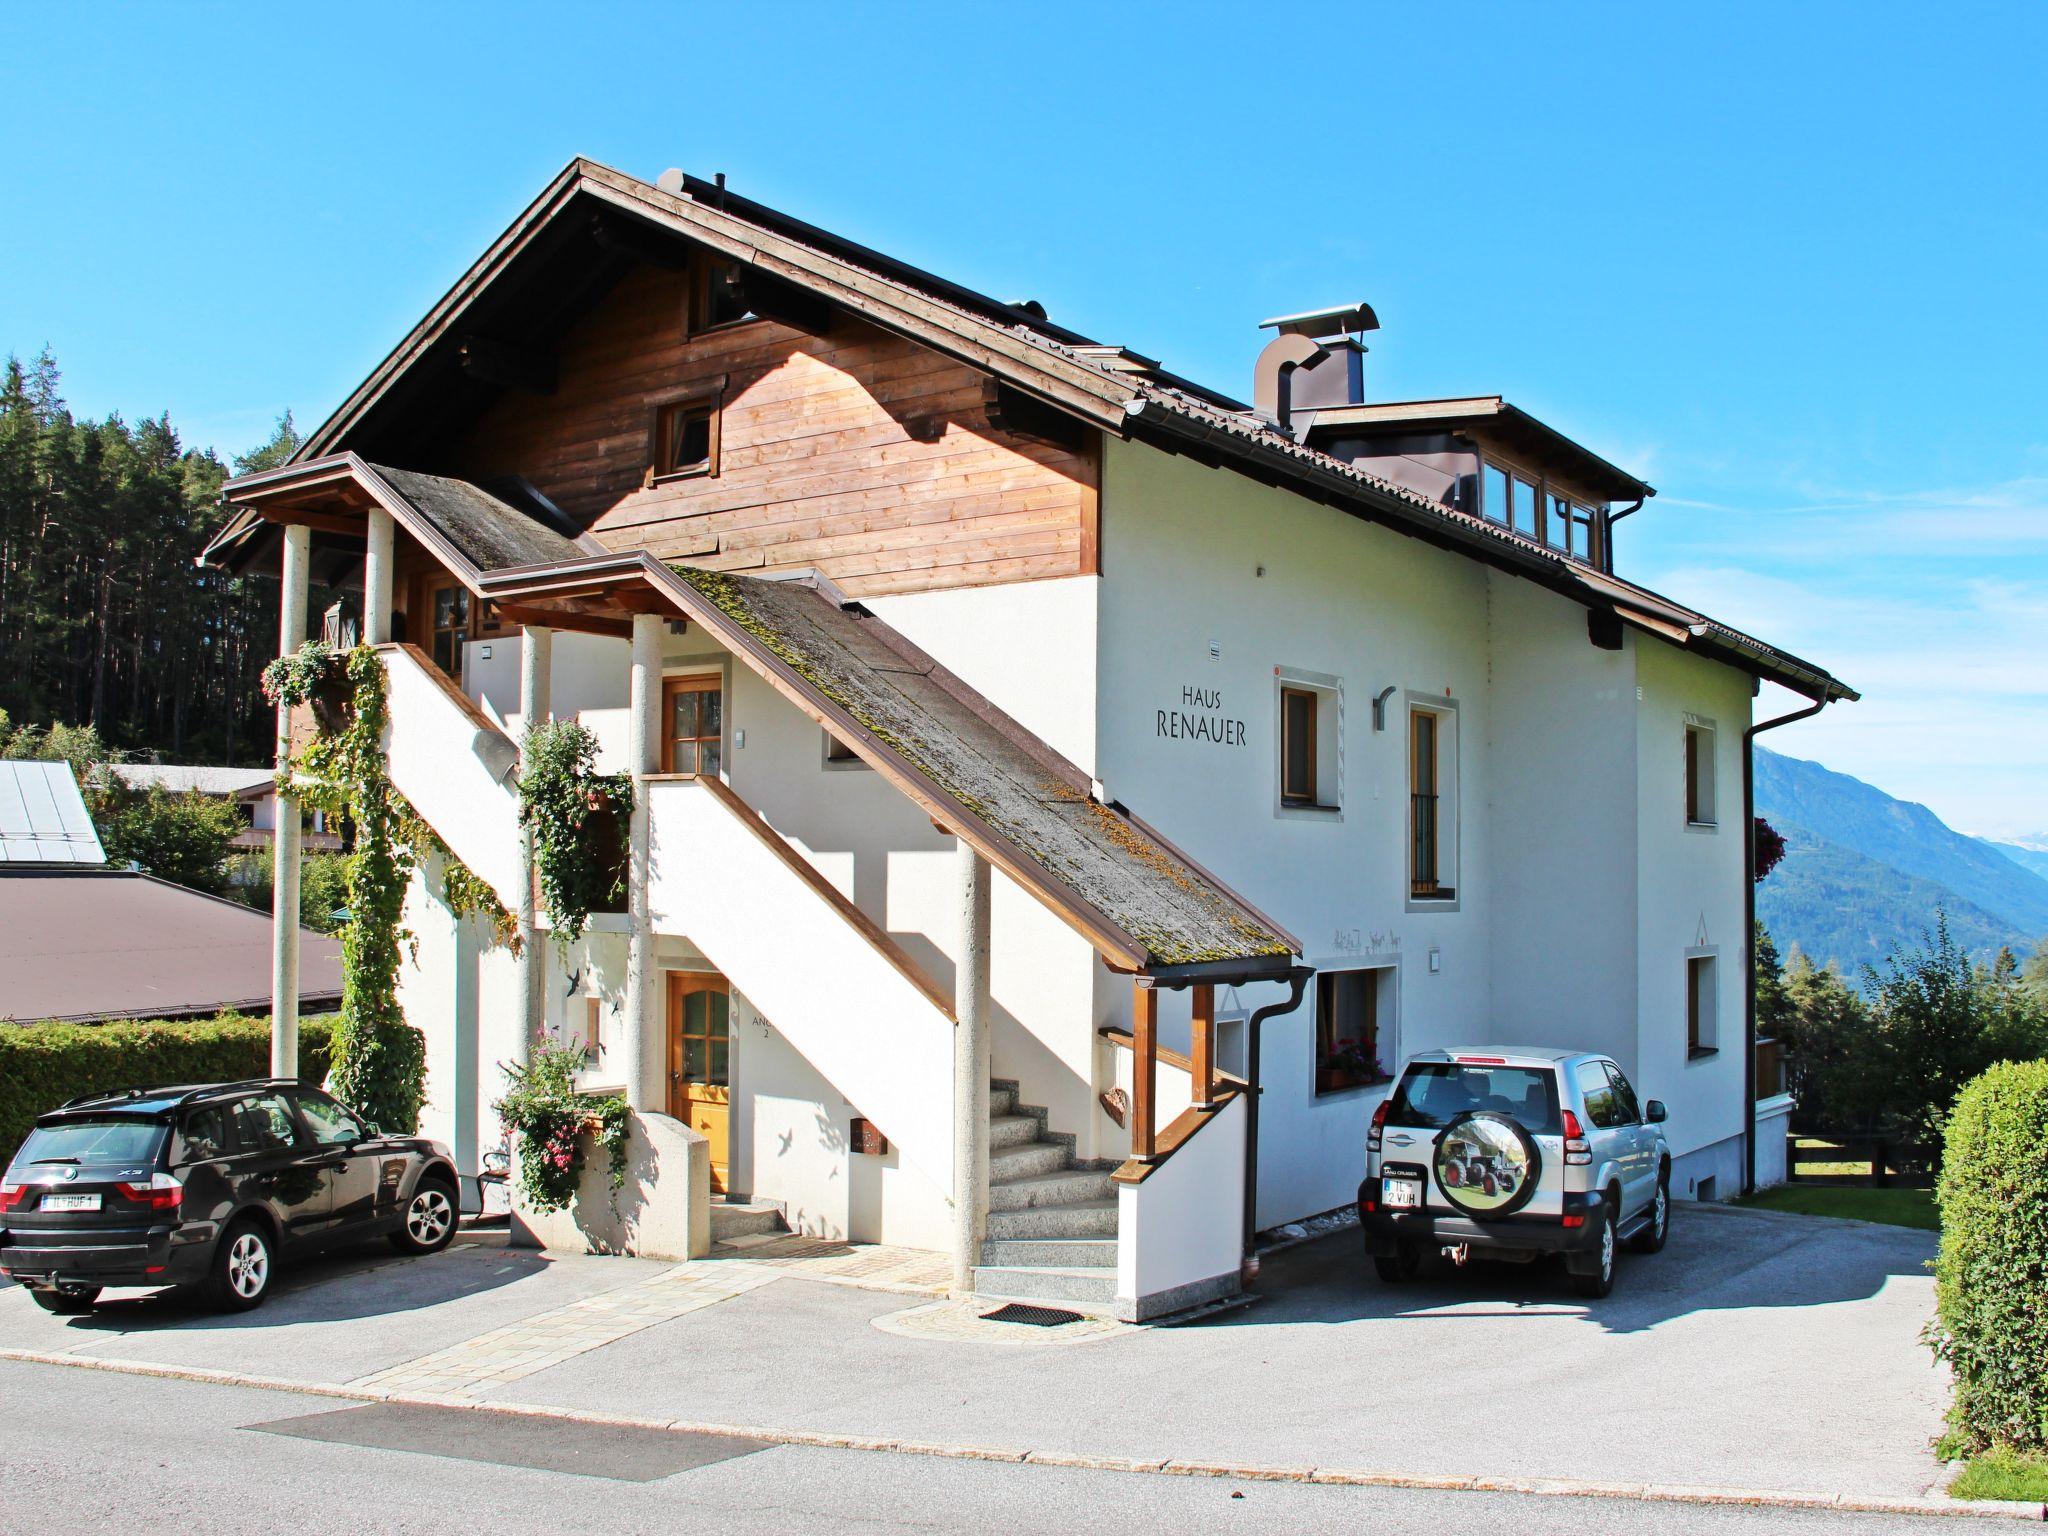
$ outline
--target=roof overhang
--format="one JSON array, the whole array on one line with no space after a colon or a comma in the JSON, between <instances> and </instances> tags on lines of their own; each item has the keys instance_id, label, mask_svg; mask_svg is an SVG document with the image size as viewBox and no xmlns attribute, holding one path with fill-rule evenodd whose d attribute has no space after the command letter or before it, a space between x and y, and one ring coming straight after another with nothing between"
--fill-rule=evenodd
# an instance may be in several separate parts
<instances>
[{"instance_id":1,"label":"roof overhang","mask_svg":"<svg viewBox=\"0 0 2048 1536\"><path fill-rule=\"evenodd\" d=\"M291 469L321 465L343 454L376 418L391 419L398 384L430 358L449 359L493 286L542 244L591 240L594 220L707 250L804 291L893 334L982 371L1089 426L1210 462L1343 508L1353 514L1542 584L1597 612L1612 612L1631 623L1680 615L1678 644L1816 698L1847 699L1858 695L1820 669L1614 577L1596 590L1558 556L1520 535L1447 508L1277 432L1226 398L1156 370L1131 371L1102 356L1104 349L1024 308L991 300L687 177L674 189L655 186L580 157L570 163L306 442ZM1358 412L1380 412L1383 426L1407 426L1434 419L1518 433L1596 471L1616 495L1654 495L1652 488L1496 397L1320 411L1315 430ZM253 525L237 521L214 544L250 536ZM264 476L233 482L234 497Z\"/></svg>"},{"instance_id":2,"label":"roof overhang","mask_svg":"<svg viewBox=\"0 0 2048 1536\"><path fill-rule=\"evenodd\" d=\"M1286 950L1185 961L1156 953L1153 946L1074 893L983 813L938 782L897 744L796 666L776 637L749 626L702 589L644 550L483 574L477 581L479 595L540 625L559 613L569 628L589 621L600 604L621 627L636 613L666 613L696 624L804 714L833 735L944 829L958 836L1089 941L1110 967L1167 982L1212 969L1249 981L1285 976L1301 949L1299 941L1121 807L1101 808L1124 825L1134 840L1151 843L1207 886L1249 924L1272 934ZM1029 754L1037 771L1069 797L1086 797L1089 787L1086 776L977 696L971 707L1018 749ZM906 656L907 670L936 668L926 656ZM827 600L839 604L837 594L813 582Z\"/></svg>"}]
</instances>

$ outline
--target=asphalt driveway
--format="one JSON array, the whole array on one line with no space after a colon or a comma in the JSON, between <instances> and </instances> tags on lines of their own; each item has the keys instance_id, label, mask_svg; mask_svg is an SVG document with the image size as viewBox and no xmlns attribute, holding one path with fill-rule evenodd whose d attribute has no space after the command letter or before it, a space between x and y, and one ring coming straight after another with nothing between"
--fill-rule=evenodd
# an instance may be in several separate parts
<instances>
[{"instance_id":1,"label":"asphalt driveway","mask_svg":"<svg viewBox=\"0 0 2048 1536\"><path fill-rule=\"evenodd\" d=\"M474 1399L788 1430L1101 1455L1375 1469L1422 1475L1555 1478L1880 1497L1917 1496L1942 1479L1928 1443L1938 1429L1946 1385L1918 1336L1931 1310L1931 1234L1806 1217L1684 1206L1663 1255L1625 1258L1613 1296L1590 1304L1570 1295L1560 1274L1534 1267L1441 1268L1402 1288L1378 1283L1349 1231L1269 1256L1256 1303L1190 1323L991 1343L973 1333L916 1335L899 1324L921 1299L786 1276L709 1292L691 1276L721 1269L581 1257L559 1260L471 1243L429 1260L361 1262L308 1271L261 1312L224 1321L163 1304L128 1303L76 1321L45 1316L17 1291L0 1293L0 1347L79 1353L337 1384L422 1356L461 1357L465 1338L495 1347L510 1323L549 1335L565 1308L585 1318L633 1306L653 1318L579 1352L529 1357L511 1380L474 1382Z\"/></svg>"}]
</instances>

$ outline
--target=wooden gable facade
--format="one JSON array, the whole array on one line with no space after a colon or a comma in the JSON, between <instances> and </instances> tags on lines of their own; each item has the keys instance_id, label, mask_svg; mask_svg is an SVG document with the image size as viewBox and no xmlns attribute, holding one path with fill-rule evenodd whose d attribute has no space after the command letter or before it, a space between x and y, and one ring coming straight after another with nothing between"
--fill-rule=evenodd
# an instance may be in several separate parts
<instances>
[{"instance_id":1,"label":"wooden gable facade","mask_svg":"<svg viewBox=\"0 0 2048 1536\"><path fill-rule=\"evenodd\" d=\"M636 266L566 332L555 349L552 393L505 392L443 450L444 472L472 479L521 475L614 552L646 550L664 560L758 575L816 569L855 597L1093 573L1096 567L1097 461L1080 433L1062 445L993 426L994 387L986 374L842 312L821 315L814 333L774 320L748 318L710 327L695 324L705 274L694 264L681 270ZM683 473L656 473L664 409L701 403L715 411L708 464Z\"/></svg>"}]
</instances>

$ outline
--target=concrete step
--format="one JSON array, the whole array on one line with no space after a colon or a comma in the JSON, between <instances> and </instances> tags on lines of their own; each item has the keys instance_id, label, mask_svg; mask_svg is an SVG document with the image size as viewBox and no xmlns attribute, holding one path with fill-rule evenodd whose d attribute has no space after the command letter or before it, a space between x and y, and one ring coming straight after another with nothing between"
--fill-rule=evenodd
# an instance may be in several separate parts
<instances>
[{"instance_id":1,"label":"concrete step","mask_svg":"<svg viewBox=\"0 0 2048 1536\"><path fill-rule=\"evenodd\" d=\"M991 1117L989 1141L992 1149L1022 1145L1038 1141L1042 1123L1035 1117L1024 1115L1000 1115Z\"/></svg>"},{"instance_id":2,"label":"concrete step","mask_svg":"<svg viewBox=\"0 0 2048 1536\"><path fill-rule=\"evenodd\" d=\"M1056 1171L1035 1173L1019 1177L993 1178L990 1187L990 1207L992 1211L1016 1211L1032 1207L1048 1207L1087 1202L1113 1201L1114 1193L1108 1171L1062 1168Z\"/></svg>"},{"instance_id":3,"label":"concrete step","mask_svg":"<svg viewBox=\"0 0 2048 1536\"><path fill-rule=\"evenodd\" d=\"M1006 1116L1014 1110L1018 1097L1017 1089L1003 1087L991 1089L990 1106L990 1113L992 1117Z\"/></svg>"},{"instance_id":4,"label":"concrete step","mask_svg":"<svg viewBox=\"0 0 2048 1536\"><path fill-rule=\"evenodd\" d=\"M1087 1199L1066 1203L1053 1203L1007 1209L991 1209L987 1222L987 1236L992 1241L1029 1240L1077 1240L1095 1238L1115 1238L1118 1232L1119 1205L1115 1199Z\"/></svg>"},{"instance_id":5,"label":"concrete step","mask_svg":"<svg viewBox=\"0 0 2048 1536\"><path fill-rule=\"evenodd\" d=\"M1117 1242L1113 1237L1080 1239L1052 1238L989 1239L982 1244L980 1259L983 1266L1004 1268L1045 1267L1073 1269L1114 1269L1117 1263Z\"/></svg>"},{"instance_id":6,"label":"concrete step","mask_svg":"<svg viewBox=\"0 0 2048 1536\"><path fill-rule=\"evenodd\" d=\"M1049 1303L1068 1302L1101 1305L1113 1302L1116 1292L1116 1274L1114 1269L1076 1268L1045 1266L983 1266L975 1269L975 1291L977 1298Z\"/></svg>"},{"instance_id":7,"label":"concrete step","mask_svg":"<svg viewBox=\"0 0 2048 1536\"><path fill-rule=\"evenodd\" d=\"M782 1207L777 1203L768 1201L736 1202L714 1199L710 1208L711 1239L714 1243L727 1242L732 1238L779 1233L787 1230Z\"/></svg>"},{"instance_id":8,"label":"concrete step","mask_svg":"<svg viewBox=\"0 0 2048 1536\"><path fill-rule=\"evenodd\" d=\"M1039 1174L1048 1174L1064 1169L1069 1162L1070 1154L1067 1147L1057 1143L1032 1141L1023 1145L992 1148L990 1155L990 1176L993 1181L1012 1180Z\"/></svg>"}]
</instances>

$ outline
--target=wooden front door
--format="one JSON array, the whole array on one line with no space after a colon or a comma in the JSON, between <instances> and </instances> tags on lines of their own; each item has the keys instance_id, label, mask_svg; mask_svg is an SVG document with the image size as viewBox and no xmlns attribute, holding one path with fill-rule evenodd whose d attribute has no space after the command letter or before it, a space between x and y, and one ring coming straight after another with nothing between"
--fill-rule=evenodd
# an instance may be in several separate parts
<instances>
[{"instance_id":1,"label":"wooden front door","mask_svg":"<svg viewBox=\"0 0 2048 1536\"><path fill-rule=\"evenodd\" d=\"M700 774L717 778L721 765L723 733L722 685L719 675L671 678L664 681L662 764L663 772Z\"/></svg>"},{"instance_id":2,"label":"wooden front door","mask_svg":"<svg viewBox=\"0 0 2048 1536\"><path fill-rule=\"evenodd\" d=\"M669 1113L710 1140L711 1189L724 1192L729 1164L730 1076L729 987L725 978L714 974L671 972L669 976Z\"/></svg>"}]
</instances>

